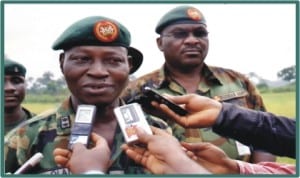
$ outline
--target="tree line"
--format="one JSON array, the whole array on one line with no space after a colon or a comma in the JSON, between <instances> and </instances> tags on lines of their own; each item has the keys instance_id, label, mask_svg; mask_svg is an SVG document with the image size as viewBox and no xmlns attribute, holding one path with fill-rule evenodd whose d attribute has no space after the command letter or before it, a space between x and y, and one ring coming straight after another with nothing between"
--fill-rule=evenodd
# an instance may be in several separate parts
<instances>
[{"instance_id":1,"label":"tree line","mask_svg":"<svg viewBox=\"0 0 300 178\"><path fill-rule=\"evenodd\" d=\"M28 77L26 81L27 83L27 93L29 94L33 94L38 95L40 94L55 95L67 94L68 92L67 86L65 81L63 77L54 80L54 76L52 72L48 71L46 71L42 76L35 79L32 77ZM277 72L277 74L278 78L287 81L292 82L296 80L296 67L294 64L293 66L287 67ZM131 76L131 78L136 78L133 76Z\"/></svg>"}]
</instances>

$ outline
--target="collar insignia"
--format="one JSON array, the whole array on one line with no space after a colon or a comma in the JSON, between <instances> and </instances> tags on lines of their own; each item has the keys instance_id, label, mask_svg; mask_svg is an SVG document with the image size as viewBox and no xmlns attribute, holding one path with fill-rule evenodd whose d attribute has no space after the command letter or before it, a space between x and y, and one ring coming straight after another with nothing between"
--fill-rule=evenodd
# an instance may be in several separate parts
<instances>
[{"instance_id":1,"label":"collar insignia","mask_svg":"<svg viewBox=\"0 0 300 178\"><path fill-rule=\"evenodd\" d=\"M62 129L70 128L71 126L71 122L69 116L65 116L60 119L60 124Z\"/></svg>"}]
</instances>

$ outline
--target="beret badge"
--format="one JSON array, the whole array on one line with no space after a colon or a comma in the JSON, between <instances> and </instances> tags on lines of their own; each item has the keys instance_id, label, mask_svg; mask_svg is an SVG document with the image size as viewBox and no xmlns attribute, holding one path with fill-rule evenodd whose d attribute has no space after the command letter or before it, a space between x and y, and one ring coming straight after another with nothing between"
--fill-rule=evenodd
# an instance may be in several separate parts
<instances>
[{"instance_id":1,"label":"beret badge","mask_svg":"<svg viewBox=\"0 0 300 178\"><path fill-rule=\"evenodd\" d=\"M113 22L107 21L98 21L94 26L94 34L97 39L104 42L113 42L118 36L118 29L117 24L116 26Z\"/></svg>"},{"instance_id":2,"label":"beret badge","mask_svg":"<svg viewBox=\"0 0 300 178\"><path fill-rule=\"evenodd\" d=\"M19 70L17 66L14 67L14 72L17 73L19 72Z\"/></svg>"},{"instance_id":3,"label":"beret badge","mask_svg":"<svg viewBox=\"0 0 300 178\"><path fill-rule=\"evenodd\" d=\"M194 8L188 8L186 12L188 17L189 17L193 20L200 20L201 18L201 14L198 9Z\"/></svg>"}]
</instances>

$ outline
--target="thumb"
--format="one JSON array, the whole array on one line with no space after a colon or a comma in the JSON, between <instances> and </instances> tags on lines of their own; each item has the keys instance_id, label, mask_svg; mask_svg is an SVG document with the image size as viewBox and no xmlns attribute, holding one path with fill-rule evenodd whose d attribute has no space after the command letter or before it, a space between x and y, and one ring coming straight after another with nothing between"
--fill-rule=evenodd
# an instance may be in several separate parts
<instances>
[{"instance_id":1,"label":"thumb","mask_svg":"<svg viewBox=\"0 0 300 178\"><path fill-rule=\"evenodd\" d=\"M99 135L94 132L92 132L91 135L91 141L97 145L98 145L105 140L102 136Z\"/></svg>"},{"instance_id":2,"label":"thumb","mask_svg":"<svg viewBox=\"0 0 300 178\"><path fill-rule=\"evenodd\" d=\"M72 152L79 152L81 150L86 149L86 146L84 144L77 142L79 143L75 143L73 144L71 150L72 148Z\"/></svg>"},{"instance_id":3,"label":"thumb","mask_svg":"<svg viewBox=\"0 0 300 178\"><path fill-rule=\"evenodd\" d=\"M146 144L150 141L151 137L151 135L147 133L146 132L146 131L139 127L136 128L136 133L140 142Z\"/></svg>"}]
</instances>

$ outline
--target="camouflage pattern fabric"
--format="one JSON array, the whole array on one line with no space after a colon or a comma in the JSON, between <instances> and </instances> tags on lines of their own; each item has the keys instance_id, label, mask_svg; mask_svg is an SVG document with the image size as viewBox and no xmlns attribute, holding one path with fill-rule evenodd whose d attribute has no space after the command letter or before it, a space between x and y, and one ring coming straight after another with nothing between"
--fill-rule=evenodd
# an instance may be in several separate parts
<instances>
[{"instance_id":1,"label":"camouflage pattern fabric","mask_svg":"<svg viewBox=\"0 0 300 178\"><path fill-rule=\"evenodd\" d=\"M243 75L232 70L218 67L209 66L205 64L201 74L202 78L202 81L199 85L196 93L200 95L209 97L224 102L231 103L251 109L264 111L266 110L261 97L253 84ZM132 98L140 95L141 89L146 86L153 87L158 93L166 93L172 95L182 95L187 94L184 88L172 78L168 76L168 72L163 65L162 68L145 75L131 82L123 93L122 96L124 100L128 102ZM193 142L210 142L218 146L225 151L228 156L234 159L249 161L249 155L239 156L235 140L222 137L214 133L211 128L193 129L185 129L177 124L173 121L167 120L168 125L172 128L174 136L182 141Z\"/></svg>"},{"instance_id":2,"label":"camouflage pattern fabric","mask_svg":"<svg viewBox=\"0 0 300 178\"><path fill-rule=\"evenodd\" d=\"M57 166L54 160L53 154L53 150L58 147L63 148L67 148L71 127L75 118L75 114L71 107L69 99L66 99L58 108L36 116L28 121L27 124L17 130L8 138L6 138L4 150L5 160L5 172L14 172L27 160L37 152L41 152L44 156L39 165L33 169L28 173L53 174L69 174L69 170ZM140 174L147 173L141 165L136 165L134 161L130 160L120 148L120 146L125 142L120 127L116 128L111 158L112 164L108 171L111 174ZM164 121L156 119L147 118L149 124L163 129L170 130Z\"/></svg>"},{"instance_id":3,"label":"camouflage pattern fabric","mask_svg":"<svg viewBox=\"0 0 300 178\"><path fill-rule=\"evenodd\" d=\"M21 123L31 118L37 114L33 113L32 113L27 109L23 107L22 108L23 112L24 110L25 115L21 120L15 123L9 124L5 124L5 134L6 134L13 129L23 124Z\"/></svg>"}]
</instances>

